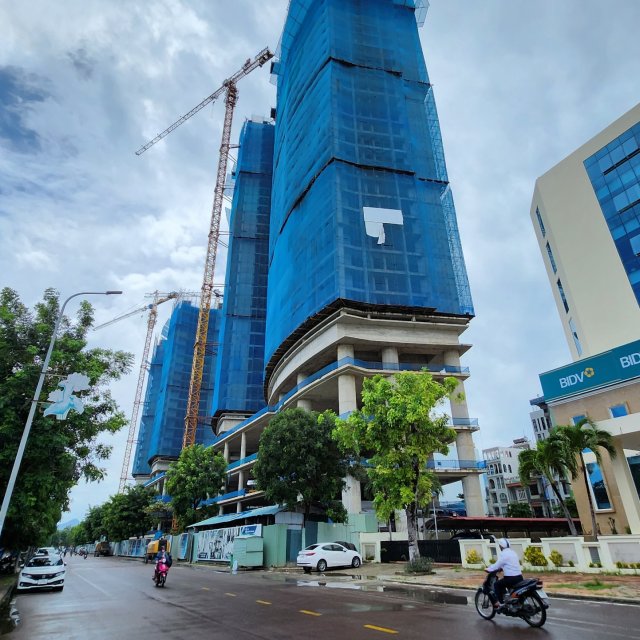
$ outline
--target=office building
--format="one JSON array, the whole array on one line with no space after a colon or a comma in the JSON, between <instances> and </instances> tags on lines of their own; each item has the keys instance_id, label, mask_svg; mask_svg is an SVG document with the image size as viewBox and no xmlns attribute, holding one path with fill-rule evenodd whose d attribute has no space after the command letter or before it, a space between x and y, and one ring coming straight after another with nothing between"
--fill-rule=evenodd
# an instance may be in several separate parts
<instances>
[{"instance_id":1,"label":"office building","mask_svg":"<svg viewBox=\"0 0 640 640\"><path fill-rule=\"evenodd\" d=\"M602 533L640 532L640 487L638 467L640 444L640 105L637 105L539 178L536 183L531 209L531 217L567 340L574 362L540 375L544 396L554 424L572 424L587 416L612 435L617 454L613 461L604 453L603 465L598 465L592 453L584 452L590 481L589 490L596 508L597 522ZM583 479L579 478L572 484L584 531L591 529L587 494Z\"/></svg>"}]
</instances>

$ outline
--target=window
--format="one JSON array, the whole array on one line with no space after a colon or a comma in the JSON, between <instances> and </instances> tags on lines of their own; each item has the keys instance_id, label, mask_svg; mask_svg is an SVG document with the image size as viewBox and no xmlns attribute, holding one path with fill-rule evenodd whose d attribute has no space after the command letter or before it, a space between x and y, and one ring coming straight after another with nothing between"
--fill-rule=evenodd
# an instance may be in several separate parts
<instances>
[{"instance_id":1,"label":"window","mask_svg":"<svg viewBox=\"0 0 640 640\"><path fill-rule=\"evenodd\" d=\"M569 306L564 292L564 290L561 282L559 278L557 281L557 285L559 293L561 298L566 312L570 311L569 310Z\"/></svg>"},{"instance_id":2,"label":"window","mask_svg":"<svg viewBox=\"0 0 640 640\"><path fill-rule=\"evenodd\" d=\"M540 228L543 237L547 236L546 235L546 232L539 209L540 208L536 207L536 214Z\"/></svg>"},{"instance_id":3,"label":"window","mask_svg":"<svg viewBox=\"0 0 640 640\"><path fill-rule=\"evenodd\" d=\"M587 416L583 414L581 414L579 415L573 416L571 419L573 424L576 425L583 420L586 419Z\"/></svg>"},{"instance_id":4,"label":"window","mask_svg":"<svg viewBox=\"0 0 640 640\"><path fill-rule=\"evenodd\" d=\"M581 356L583 352L580 341L578 337L575 325L573 319L569 318L568 322L569 326L574 342L578 356Z\"/></svg>"},{"instance_id":5,"label":"window","mask_svg":"<svg viewBox=\"0 0 640 640\"><path fill-rule=\"evenodd\" d=\"M553 254L549 243L547 241L546 246L546 247L551 266L555 275L556 271L557 273L557 268Z\"/></svg>"},{"instance_id":6,"label":"window","mask_svg":"<svg viewBox=\"0 0 640 640\"><path fill-rule=\"evenodd\" d=\"M595 460L594 454L589 449L584 451L583 456L585 460L585 464L590 483L592 494L597 510L604 510L611 509L612 507L608 494L601 468Z\"/></svg>"},{"instance_id":7,"label":"window","mask_svg":"<svg viewBox=\"0 0 640 640\"><path fill-rule=\"evenodd\" d=\"M626 403L621 403L623 404L618 404L610 407L609 410L612 418L617 418L628 415L628 411L627 408Z\"/></svg>"}]
</instances>

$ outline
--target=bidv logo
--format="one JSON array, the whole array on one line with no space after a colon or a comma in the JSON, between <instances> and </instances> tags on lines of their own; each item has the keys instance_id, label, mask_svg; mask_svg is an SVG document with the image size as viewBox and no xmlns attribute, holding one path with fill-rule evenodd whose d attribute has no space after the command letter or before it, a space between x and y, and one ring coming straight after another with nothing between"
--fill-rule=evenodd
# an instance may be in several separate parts
<instances>
[{"instance_id":1,"label":"bidv logo","mask_svg":"<svg viewBox=\"0 0 640 640\"><path fill-rule=\"evenodd\" d=\"M566 388L571 387L584 382L586 378L590 378L595 375L595 371L592 367L588 367L583 371L575 374L571 374L565 377L559 378L559 383L561 388Z\"/></svg>"},{"instance_id":2,"label":"bidv logo","mask_svg":"<svg viewBox=\"0 0 640 640\"><path fill-rule=\"evenodd\" d=\"M620 363L623 369L628 367L640 364L640 353L636 352L628 355L620 357Z\"/></svg>"}]
</instances>

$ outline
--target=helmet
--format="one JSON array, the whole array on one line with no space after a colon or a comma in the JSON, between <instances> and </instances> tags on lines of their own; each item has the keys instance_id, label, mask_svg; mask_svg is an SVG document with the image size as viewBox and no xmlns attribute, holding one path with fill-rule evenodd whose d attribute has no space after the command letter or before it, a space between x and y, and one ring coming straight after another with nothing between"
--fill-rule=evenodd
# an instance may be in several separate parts
<instances>
[{"instance_id":1,"label":"helmet","mask_svg":"<svg viewBox=\"0 0 640 640\"><path fill-rule=\"evenodd\" d=\"M511 547L509 541L505 538L499 538L497 542L500 548L503 549Z\"/></svg>"}]
</instances>

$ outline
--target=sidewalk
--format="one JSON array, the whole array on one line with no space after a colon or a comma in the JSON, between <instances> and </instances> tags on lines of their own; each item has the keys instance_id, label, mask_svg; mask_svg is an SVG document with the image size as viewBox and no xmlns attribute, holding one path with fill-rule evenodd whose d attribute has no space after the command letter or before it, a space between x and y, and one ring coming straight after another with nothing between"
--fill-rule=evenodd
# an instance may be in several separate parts
<instances>
[{"instance_id":1,"label":"sidewalk","mask_svg":"<svg viewBox=\"0 0 640 640\"><path fill-rule=\"evenodd\" d=\"M549 596L582 599L590 599L619 602L640 605L640 575L616 575L544 572L524 575L527 577L536 577L543 581L543 587ZM334 575L350 575L359 580L365 581L374 580L420 586L432 586L446 588L477 589L483 582L486 574L479 570L464 569L459 565L438 564L433 567L434 575L414 575L404 573L405 562L397 563L366 563L358 569L339 569L325 573L327 579ZM315 572L311 576L318 576ZM301 571L296 569L290 571Z\"/></svg>"}]
</instances>

